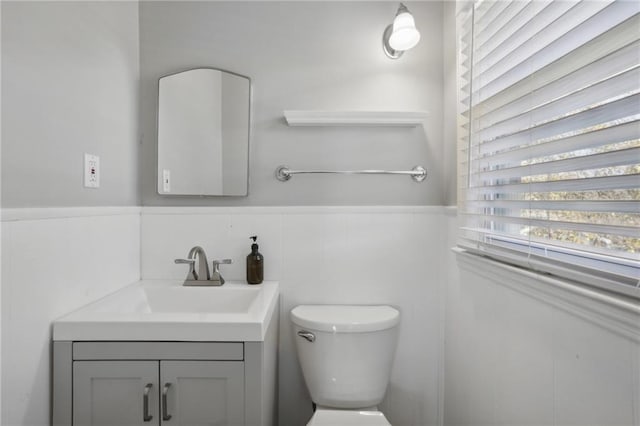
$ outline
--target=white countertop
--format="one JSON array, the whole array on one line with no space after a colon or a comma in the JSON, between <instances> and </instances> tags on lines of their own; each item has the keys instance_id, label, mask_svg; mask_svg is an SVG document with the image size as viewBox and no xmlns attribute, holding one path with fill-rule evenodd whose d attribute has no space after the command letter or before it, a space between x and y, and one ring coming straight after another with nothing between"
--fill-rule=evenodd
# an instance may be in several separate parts
<instances>
[{"instance_id":1,"label":"white countertop","mask_svg":"<svg viewBox=\"0 0 640 426\"><path fill-rule=\"evenodd\" d=\"M219 287L208 286L186 287L181 280L144 280L135 283L79 309L53 322L53 341L100 341L113 340L136 341L262 341L277 305L279 291L277 282L266 282L256 285L230 281Z\"/></svg>"}]
</instances>

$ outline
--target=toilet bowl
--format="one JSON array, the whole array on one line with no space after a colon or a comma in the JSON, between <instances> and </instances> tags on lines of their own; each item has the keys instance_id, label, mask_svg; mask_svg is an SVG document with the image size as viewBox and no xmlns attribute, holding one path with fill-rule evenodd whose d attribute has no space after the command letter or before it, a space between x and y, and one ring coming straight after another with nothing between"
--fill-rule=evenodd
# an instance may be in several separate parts
<instances>
[{"instance_id":1,"label":"toilet bowl","mask_svg":"<svg viewBox=\"0 0 640 426\"><path fill-rule=\"evenodd\" d=\"M341 305L300 305L291 310L295 343L302 372L313 402L317 404L317 409L307 426L376 425L390 425L384 415L375 408L383 399L389 379L397 342L397 330L400 318L398 310L389 306Z\"/></svg>"}]
</instances>

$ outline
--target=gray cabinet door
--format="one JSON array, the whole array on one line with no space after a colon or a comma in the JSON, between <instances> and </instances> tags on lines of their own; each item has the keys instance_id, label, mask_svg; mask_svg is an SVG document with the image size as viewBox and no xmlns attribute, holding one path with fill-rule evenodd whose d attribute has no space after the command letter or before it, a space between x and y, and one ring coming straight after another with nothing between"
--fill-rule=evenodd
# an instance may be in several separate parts
<instances>
[{"instance_id":1,"label":"gray cabinet door","mask_svg":"<svg viewBox=\"0 0 640 426\"><path fill-rule=\"evenodd\" d=\"M159 363L155 361L75 361L73 367L73 426L144 426L159 425L159 385L158 381L159 373Z\"/></svg>"},{"instance_id":2,"label":"gray cabinet door","mask_svg":"<svg viewBox=\"0 0 640 426\"><path fill-rule=\"evenodd\" d=\"M161 361L161 391L163 400L161 410L162 426L239 426L244 425L244 362L238 361Z\"/></svg>"}]
</instances>

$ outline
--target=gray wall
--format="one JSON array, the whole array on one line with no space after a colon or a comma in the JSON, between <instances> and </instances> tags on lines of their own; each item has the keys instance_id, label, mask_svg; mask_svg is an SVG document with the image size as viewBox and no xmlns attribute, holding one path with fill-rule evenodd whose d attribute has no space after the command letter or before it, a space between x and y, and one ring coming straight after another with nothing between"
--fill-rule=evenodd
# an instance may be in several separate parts
<instances>
[{"instance_id":1,"label":"gray wall","mask_svg":"<svg viewBox=\"0 0 640 426\"><path fill-rule=\"evenodd\" d=\"M138 2L3 2L1 27L2 34L2 207L102 206L107 205L139 205L138 167L138 123L139 71ZM101 156L101 187L96 189L83 188L83 156L85 152Z\"/></svg>"},{"instance_id":2,"label":"gray wall","mask_svg":"<svg viewBox=\"0 0 640 426\"><path fill-rule=\"evenodd\" d=\"M141 164L142 205L440 205L445 204L444 173L456 173L443 167L443 131L442 2L408 2L422 36L420 44L397 61L386 58L381 47L381 34L395 14L398 2L319 2L140 2L141 94L141 121L143 140ZM159 196L156 192L156 130L157 80L162 75L197 66L217 67L250 76L253 82L253 129L249 196L245 198ZM425 110L430 112L425 128L288 128L282 114L285 109L368 110ZM274 178L275 168L281 163L296 168L357 169L363 168L408 169L419 163L428 169L429 177L420 185L407 177L391 176L298 176L284 184Z\"/></svg>"},{"instance_id":3,"label":"gray wall","mask_svg":"<svg viewBox=\"0 0 640 426\"><path fill-rule=\"evenodd\" d=\"M13 2L1 1L2 106L2 158L1 169L3 219L2 226L2 373L2 411L0 423L4 426L44 426L50 424L50 345L52 320L139 278L140 216L138 209L94 209L104 215L82 217L84 209L65 210L64 217L50 217L37 207L122 206L139 205L138 162L139 55L137 2ZM83 189L83 156L85 152L100 155L102 166L101 189ZM26 207L27 214L13 211L7 220L6 207Z\"/></svg>"}]
</instances>

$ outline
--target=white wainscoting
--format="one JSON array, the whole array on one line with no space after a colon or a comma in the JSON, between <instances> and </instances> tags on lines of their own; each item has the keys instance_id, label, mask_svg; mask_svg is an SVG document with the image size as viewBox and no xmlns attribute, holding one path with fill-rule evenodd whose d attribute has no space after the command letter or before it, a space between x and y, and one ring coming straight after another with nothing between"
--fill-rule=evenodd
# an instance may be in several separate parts
<instances>
[{"instance_id":1,"label":"white wainscoting","mask_svg":"<svg viewBox=\"0 0 640 426\"><path fill-rule=\"evenodd\" d=\"M51 322L62 315L139 279L140 273L140 207L96 207L90 208L36 209L2 209L2 426L37 426L50 424L50 356Z\"/></svg>"},{"instance_id":2,"label":"white wainscoting","mask_svg":"<svg viewBox=\"0 0 640 426\"><path fill-rule=\"evenodd\" d=\"M142 277L148 279L172 277L185 278L186 268L173 263L173 258L184 257L192 246L201 244L210 258L233 258L234 265L222 265L222 273L228 279L245 279L245 259L250 250L249 235L259 235L260 252L265 256L265 279L281 281L281 297L279 397L280 405L280 426L298 426L306 424L312 413L311 404L298 365L289 319L289 310L299 304L390 304L399 308L402 315L397 353L388 392L381 407L393 425L437 425L441 415L439 393L444 298L443 286L446 231L442 207L261 207L239 208L178 208L144 207L142 217Z\"/></svg>"},{"instance_id":3,"label":"white wainscoting","mask_svg":"<svg viewBox=\"0 0 640 426\"><path fill-rule=\"evenodd\" d=\"M626 425L640 425L640 306L635 302L615 297L602 296L584 287L572 288L572 284L512 267L468 254L449 253L448 270L445 360L445 425L465 426L486 425ZM449 220L450 245L454 244L456 229L455 220Z\"/></svg>"},{"instance_id":4,"label":"white wainscoting","mask_svg":"<svg viewBox=\"0 0 640 426\"><path fill-rule=\"evenodd\" d=\"M505 270L484 260L459 264L451 251L456 235L455 209L436 207L292 207L196 208L136 207L132 208L102 208L2 210L2 346L3 426L44 425L49 423L50 324L53 319L140 278L183 278L187 271L172 259L185 256L192 245L201 244L212 258L232 257L236 263L222 267L228 279L243 279L250 235L259 234L260 250L265 256L265 278L281 282L280 379L280 426L300 426L311 416L310 402L297 363L288 314L293 306L303 303L388 303L400 308L402 315L399 344L388 394L381 407L394 426L443 424L455 426L486 424L575 425L640 425L640 344L633 310L576 295L553 298L543 287L546 280Z\"/></svg>"}]
</instances>

